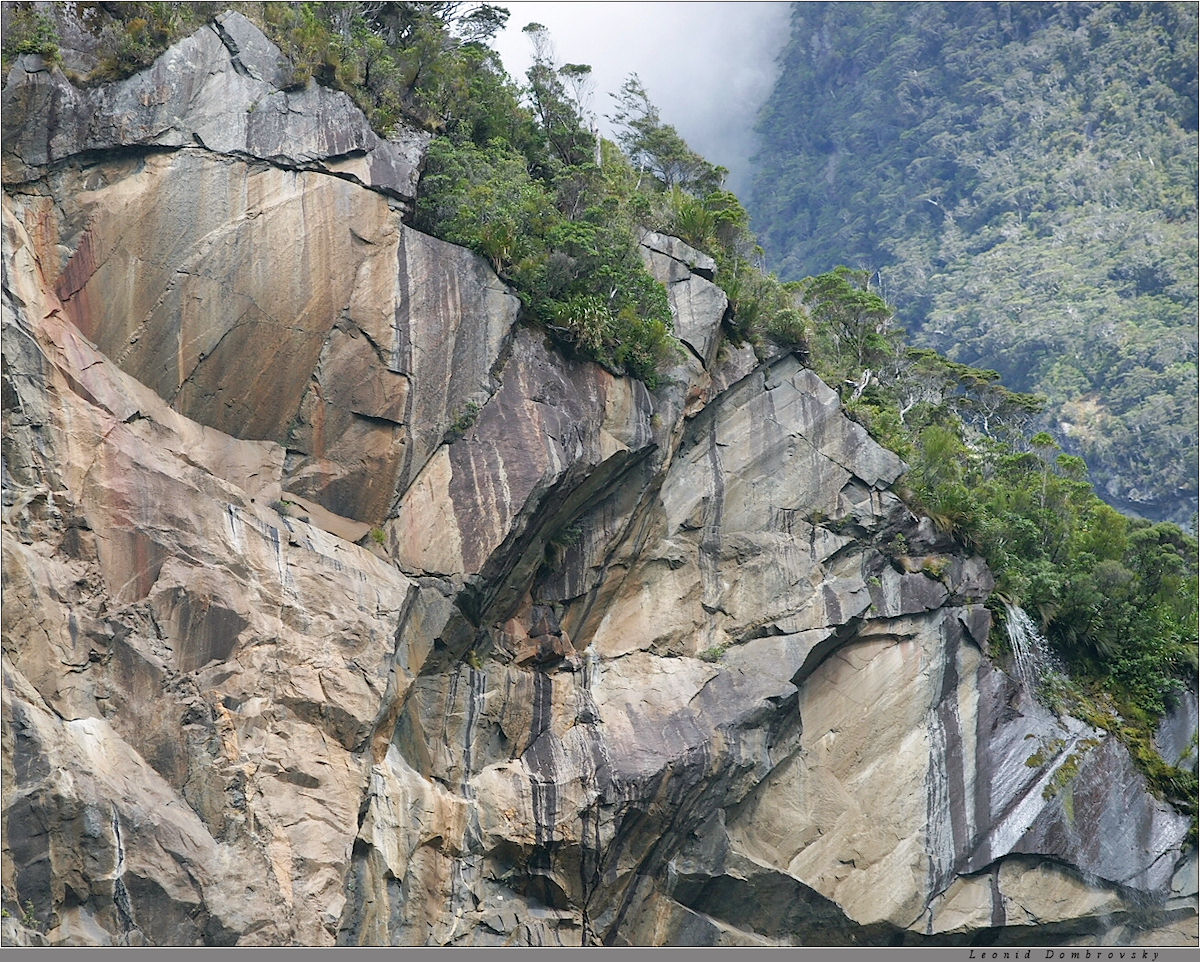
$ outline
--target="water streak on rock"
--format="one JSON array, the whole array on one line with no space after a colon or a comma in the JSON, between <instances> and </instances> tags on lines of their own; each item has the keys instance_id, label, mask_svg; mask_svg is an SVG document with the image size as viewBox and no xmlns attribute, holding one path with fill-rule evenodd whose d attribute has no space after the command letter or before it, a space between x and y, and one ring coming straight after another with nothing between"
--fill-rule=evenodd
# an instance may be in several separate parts
<instances>
[{"instance_id":1,"label":"water streak on rock","mask_svg":"<svg viewBox=\"0 0 1200 962\"><path fill-rule=\"evenodd\" d=\"M1052 674L1062 674L1062 668L1048 644L1027 613L1020 607L1009 603L1006 607L1006 628L1012 651L1014 668L1018 677L1034 695Z\"/></svg>"}]
</instances>

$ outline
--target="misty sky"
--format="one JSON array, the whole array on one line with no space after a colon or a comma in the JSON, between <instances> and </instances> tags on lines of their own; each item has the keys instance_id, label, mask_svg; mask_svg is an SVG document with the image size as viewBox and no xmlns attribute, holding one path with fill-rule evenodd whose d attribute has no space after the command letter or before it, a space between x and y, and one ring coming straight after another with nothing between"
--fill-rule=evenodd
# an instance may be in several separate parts
<instances>
[{"instance_id":1,"label":"misty sky","mask_svg":"<svg viewBox=\"0 0 1200 962\"><path fill-rule=\"evenodd\" d=\"M547 26L558 62L591 64L595 81L593 107L604 133L612 135L604 116L613 112L614 104L609 94L618 90L630 72L638 74L665 122L673 124L692 147L711 161L731 169L729 186L744 197L755 116L775 81L776 57L787 37L789 4L782 2L496 2L510 11L509 25L494 41L510 75L523 82L533 49L522 28L531 21Z\"/></svg>"}]
</instances>

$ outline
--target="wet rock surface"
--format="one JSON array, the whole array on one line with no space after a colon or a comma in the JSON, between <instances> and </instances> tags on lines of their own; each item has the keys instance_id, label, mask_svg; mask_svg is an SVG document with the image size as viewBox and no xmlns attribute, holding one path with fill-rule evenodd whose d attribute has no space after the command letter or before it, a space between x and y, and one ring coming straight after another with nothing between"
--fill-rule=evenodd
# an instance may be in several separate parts
<instances>
[{"instance_id":1,"label":"wet rock surface","mask_svg":"<svg viewBox=\"0 0 1200 962\"><path fill-rule=\"evenodd\" d=\"M644 237L644 259L670 290L678 335L688 348L659 391L560 355L539 331L517 324L517 300L478 257L407 228L402 215L414 176L329 90L284 91L275 48L236 14L178 45L143 75L86 93L30 63L9 79L5 115L25 110L21 136L6 142L3 287L4 543L4 943L103 945L548 945L1195 944L1195 852L1184 847L1188 819L1151 795L1121 745L1074 719L1052 715L988 658L990 572L913 514L890 488L905 466L843 415L835 393L790 354L763 361L721 343L724 301L705 256L662 234ZM222 113L287 95L286 128L225 125ZM1186 747L1186 722L1174 720L1159 738Z\"/></svg>"}]
</instances>

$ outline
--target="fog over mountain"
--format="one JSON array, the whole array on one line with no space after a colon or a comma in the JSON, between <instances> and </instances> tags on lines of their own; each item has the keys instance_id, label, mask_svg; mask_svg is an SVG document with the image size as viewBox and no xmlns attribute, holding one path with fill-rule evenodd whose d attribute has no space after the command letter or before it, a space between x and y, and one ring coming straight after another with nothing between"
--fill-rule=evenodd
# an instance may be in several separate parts
<instances>
[{"instance_id":1,"label":"fog over mountain","mask_svg":"<svg viewBox=\"0 0 1200 962\"><path fill-rule=\"evenodd\" d=\"M508 25L494 43L512 77L522 80L531 60L531 43L521 28L533 21L548 27L558 62L591 64L595 81L592 105L603 132L612 134L605 115L612 112L611 93L617 91L629 73L637 73L666 121L674 125L693 148L711 161L730 168L729 187L742 194L749 185L749 159L754 152L753 123L776 78L776 57L787 37L789 4L773 2L520 2L500 4L510 11Z\"/></svg>"}]
</instances>

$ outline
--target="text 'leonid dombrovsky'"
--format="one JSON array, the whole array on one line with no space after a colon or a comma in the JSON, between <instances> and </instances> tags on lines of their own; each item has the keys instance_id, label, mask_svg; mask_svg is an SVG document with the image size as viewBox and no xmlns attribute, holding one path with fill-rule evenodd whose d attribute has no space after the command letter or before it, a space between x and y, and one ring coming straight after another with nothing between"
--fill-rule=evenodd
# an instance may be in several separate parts
<instances>
[{"instance_id":1,"label":"text 'leonid dombrovsky'","mask_svg":"<svg viewBox=\"0 0 1200 962\"><path fill-rule=\"evenodd\" d=\"M1158 950L1084 949L1065 949L985 950L969 949L968 960L1025 960L1034 959L1088 962L1117 962L1139 960L1154 962L1159 958Z\"/></svg>"}]
</instances>

